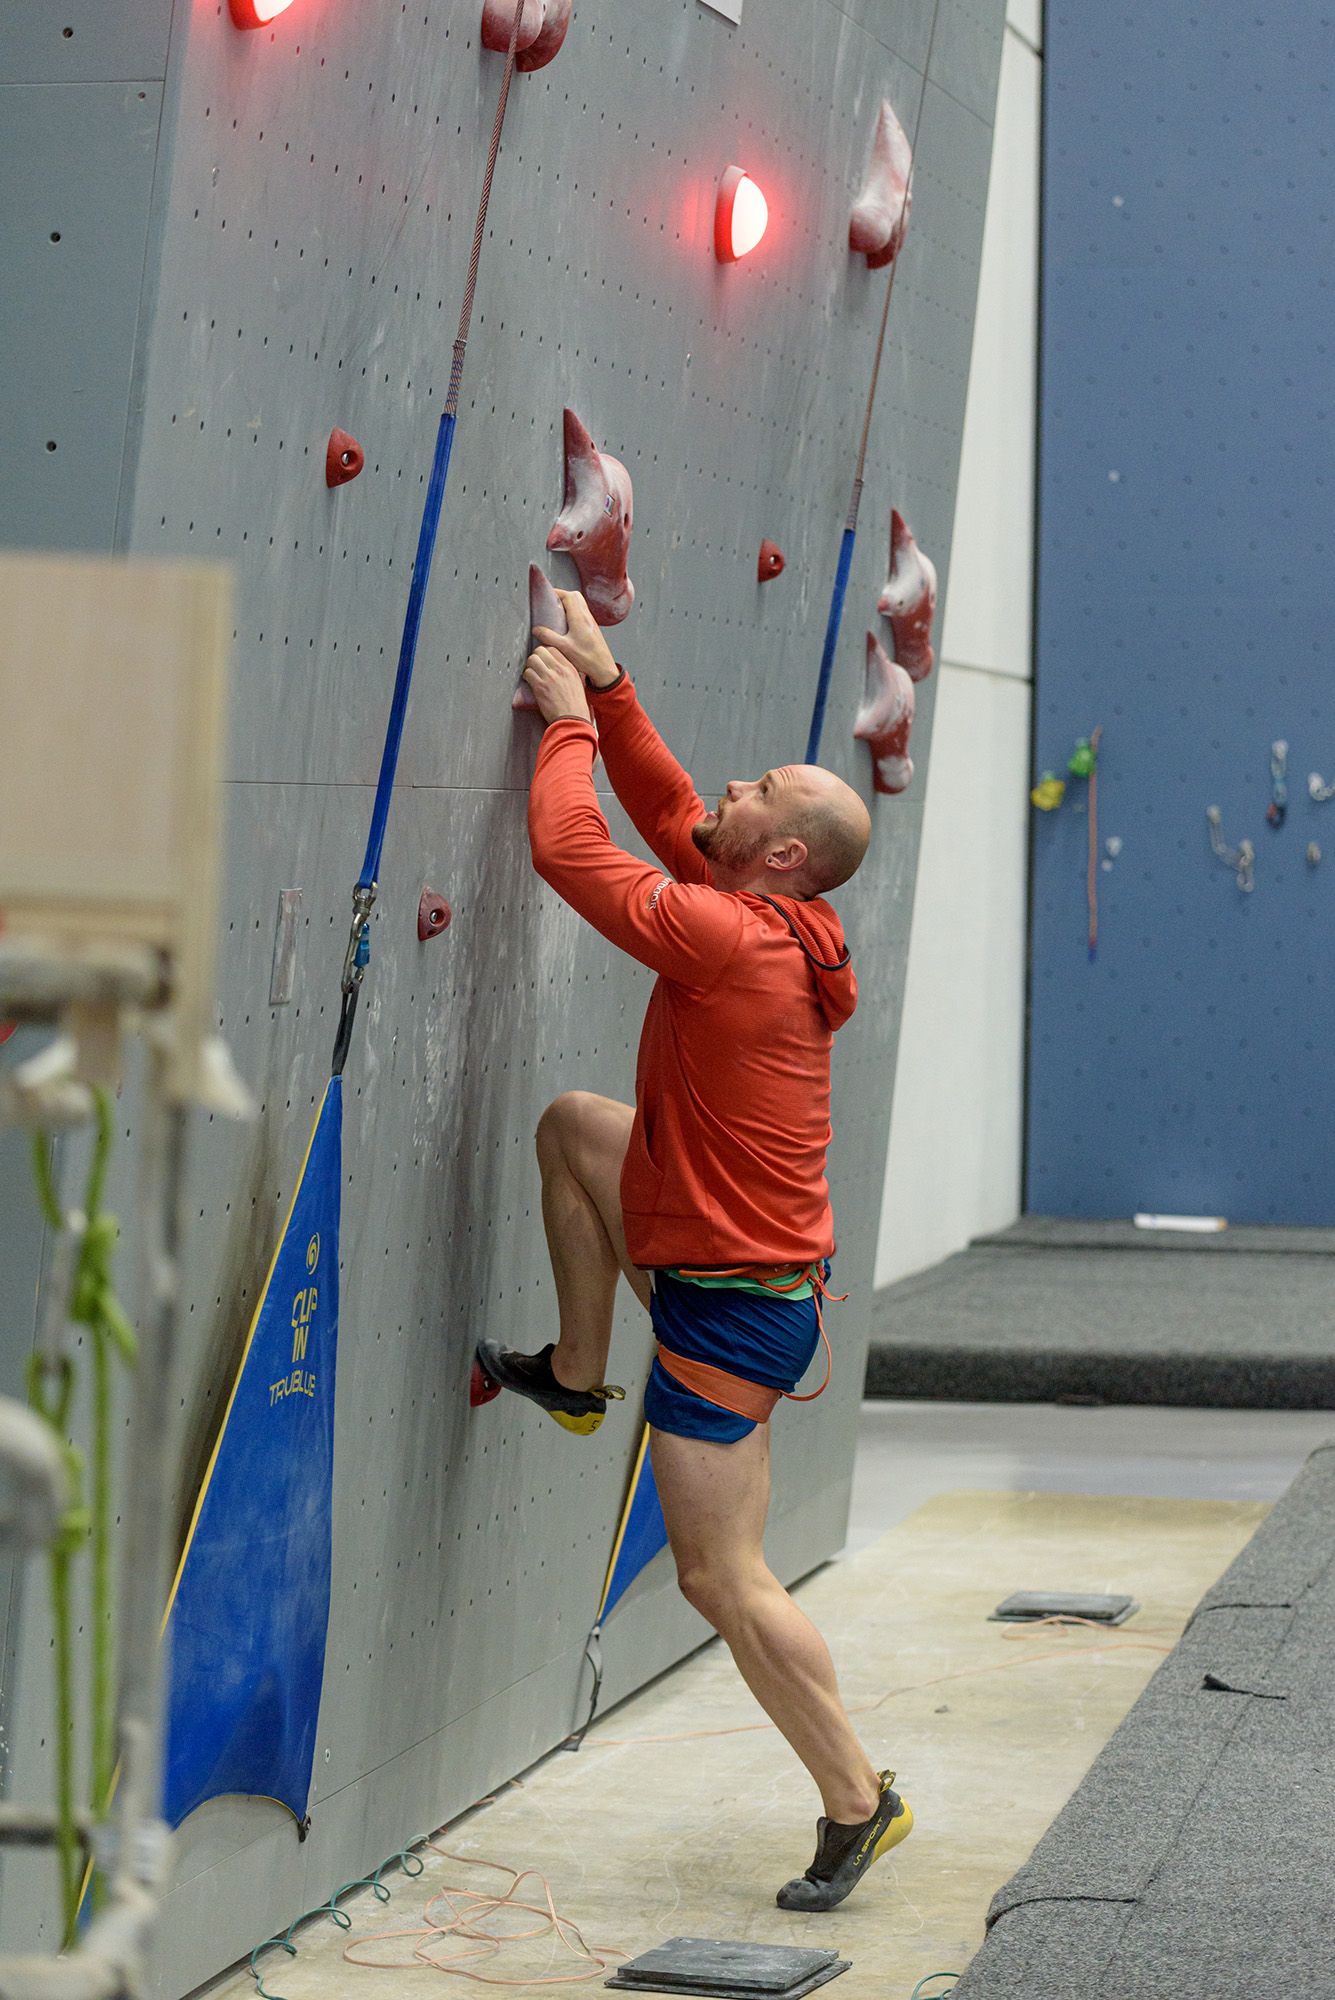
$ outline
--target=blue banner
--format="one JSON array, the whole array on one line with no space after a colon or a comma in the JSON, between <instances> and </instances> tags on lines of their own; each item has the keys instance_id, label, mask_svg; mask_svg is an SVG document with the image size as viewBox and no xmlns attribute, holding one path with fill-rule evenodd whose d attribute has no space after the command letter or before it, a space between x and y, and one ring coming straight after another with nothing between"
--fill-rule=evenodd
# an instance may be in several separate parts
<instances>
[{"instance_id":1,"label":"blue banner","mask_svg":"<svg viewBox=\"0 0 1335 2000\"><path fill-rule=\"evenodd\" d=\"M193 1517L168 1609L171 1641L163 1813L173 1827L208 1798L239 1793L271 1797L302 1821L306 1814L323 1675L330 1589L332 1473L338 1306L342 1096L340 1080L331 1080L322 1103L284 1230L273 1258Z\"/></svg>"},{"instance_id":2,"label":"blue banner","mask_svg":"<svg viewBox=\"0 0 1335 2000\"><path fill-rule=\"evenodd\" d=\"M608 1617L621 1597L653 1557L667 1545L667 1533L648 1448L649 1429L646 1424L608 1570L598 1617L600 1623Z\"/></svg>"}]
</instances>

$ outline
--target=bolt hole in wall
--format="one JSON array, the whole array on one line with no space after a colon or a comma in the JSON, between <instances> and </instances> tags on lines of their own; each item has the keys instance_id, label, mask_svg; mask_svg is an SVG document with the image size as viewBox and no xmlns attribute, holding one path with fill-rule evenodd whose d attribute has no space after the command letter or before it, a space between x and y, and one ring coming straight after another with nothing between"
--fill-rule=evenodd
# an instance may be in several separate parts
<instances>
[{"instance_id":1,"label":"bolt hole in wall","mask_svg":"<svg viewBox=\"0 0 1335 2000\"><path fill-rule=\"evenodd\" d=\"M468 1414L468 1356L482 1333L533 1348L552 1334L530 1138L544 1102L571 1087L628 1098L649 978L602 945L532 879L524 818L536 729L510 703L528 638L529 564L572 586L578 572L544 541L562 506L566 407L634 482L633 607L615 635L656 719L705 792L800 755L887 274L848 254L848 225L883 97L917 130L913 218L897 283L824 756L871 795L868 751L852 737L896 505L946 573L989 155L1001 8L985 9L923 95L929 16L919 7L877 30L830 4L813 38L808 0L778 0L734 26L690 0L637 8L634 25L585 0L557 65L515 82L495 189L447 503L384 855L371 980L347 1077L335 1574L309 1858L359 1867L354 1832L322 1803L362 1786L368 1813L444 1814L566 1733L580 1683L580 1657L636 1439L634 1422L608 1423L574 1466L566 1437L504 1409ZM469 7L289 10L262 33L240 35L225 8L193 10L174 52L179 100L156 253L157 305L140 383L128 544L140 554L216 553L237 571L220 1026L265 1114L249 1129L209 1122L188 1163L186 1430L198 1466L297 1174L326 1067L348 906L374 785L418 521L498 79ZM851 1461L921 797L881 798L873 860L841 901L865 1001L838 1048L833 1159L849 1360L822 1401L780 1425L776 1560L808 1565L839 1545ZM275 1920L293 1904L289 1829L260 1804L186 1823L180 1852L231 1943L243 1852L262 1853ZM608 1687L633 1685L691 1640L673 1592L650 1582L627 1611ZM770 224L750 255L723 267L712 240L717 187L732 162L765 191ZM304 915L274 1004L276 899L299 882ZM622 1305L612 1368L633 1383L648 1361L644 1321ZM335 430L365 454L358 478L325 483ZM444 936L417 937L424 886L453 912ZM919 687L913 751L922 773L930 740L933 682ZM187 1985L203 1976L194 1941L172 1938ZM410 1797L380 1775L413 1745ZM397 1578L390 1594L350 1588L367 1569ZM761 585L756 551L768 540L783 564ZM614 834L637 839L608 799Z\"/></svg>"}]
</instances>

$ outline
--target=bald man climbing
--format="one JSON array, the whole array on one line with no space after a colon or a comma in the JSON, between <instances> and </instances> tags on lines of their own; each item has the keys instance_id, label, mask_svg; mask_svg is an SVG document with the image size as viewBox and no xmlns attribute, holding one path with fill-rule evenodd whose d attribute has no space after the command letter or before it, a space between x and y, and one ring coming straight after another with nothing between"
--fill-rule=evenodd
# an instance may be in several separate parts
<instances>
[{"instance_id":1,"label":"bald man climbing","mask_svg":"<svg viewBox=\"0 0 1335 2000\"><path fill-rule=\"evenodd\" d=\"M733 780L710 812L649 721L580 594L560 592L569 635L539 629L525 675L546 724L532 786L528 821L535 870L604 936L658 974L640 1042L634 1107L580 1091L556 1098L537 1127L543 1213L559 1304L559 1341L530 1356L482 1342L477 1358L492 1381L529 1397L571 1432L596 1430L615 1391L604 1382L619 1273L651 1315L658 1346L645 1392L654 1472L682 1592L725 1639L746 1682L818 1784L823 1807L812 1866L777 1892L782 1908L824 1911L843 1900L872 1861L908 1835L913 1819L886 1772L878 1775L851 1729L825 1642L765 1564L762 1540L770 1493L769 1414L805 1375L820 1340L820 1301L835 1243L826 1177L832 1036L856 1007L856 986L838 918L823 896L853 875L868 847L870 816L852 788L821 767L788 764L753 780ZM662 867L642 863L613 844L591 776L600 748L613 789Z\"/></svg>"}]
</instances>

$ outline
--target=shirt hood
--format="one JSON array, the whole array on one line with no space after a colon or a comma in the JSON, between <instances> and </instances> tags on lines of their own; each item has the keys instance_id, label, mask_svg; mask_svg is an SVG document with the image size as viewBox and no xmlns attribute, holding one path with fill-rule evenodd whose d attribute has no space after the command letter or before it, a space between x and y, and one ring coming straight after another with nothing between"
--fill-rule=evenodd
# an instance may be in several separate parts
<instances>
[{"instance_id":1,"label":"shirt hood","mask_svg":"<svg viewBox=\"0 0 1335 2000\"><path fill-rule=\"evenodd\" d=\"M786 926L805 953L815 984L820 1005L830 1031L837 1031L856 1010L857 987L851 964L851 957L837 913L825 899L776 898L762 895L756 899L767 905Z\"/></svg>"}]
</instances>

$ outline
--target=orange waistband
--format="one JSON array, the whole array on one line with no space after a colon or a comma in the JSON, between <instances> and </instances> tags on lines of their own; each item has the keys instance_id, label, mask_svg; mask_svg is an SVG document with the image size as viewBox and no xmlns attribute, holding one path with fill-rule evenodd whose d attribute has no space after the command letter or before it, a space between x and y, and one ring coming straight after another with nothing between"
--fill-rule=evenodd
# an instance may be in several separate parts
<instances>
[{"instance_id":1,"label":"orange waistband","mask_svg":"<svg viewBox=\"0 0 1335 2000\"><path fill-rule=\"evenodd\" d=\"M658 1359L666 1372L690 1391L716 1406L758 1423L768 1422L781 1395L780 1391L745 1379L724 1370L675 1353L659 1343L657 1349Z\"/></svg>"}]
</instances>

